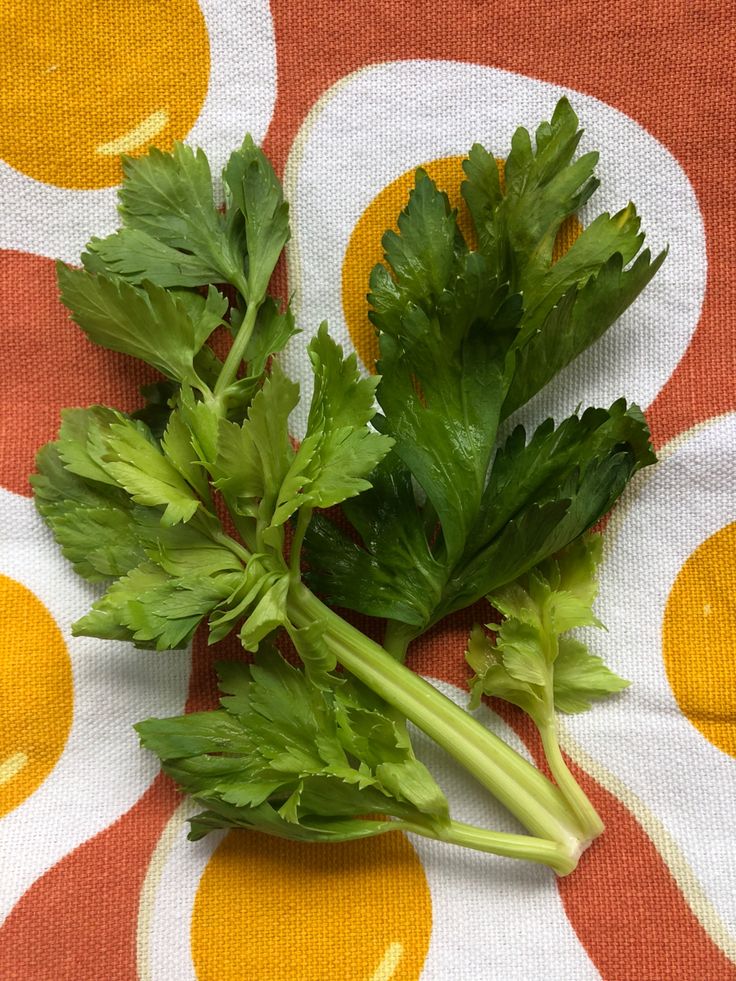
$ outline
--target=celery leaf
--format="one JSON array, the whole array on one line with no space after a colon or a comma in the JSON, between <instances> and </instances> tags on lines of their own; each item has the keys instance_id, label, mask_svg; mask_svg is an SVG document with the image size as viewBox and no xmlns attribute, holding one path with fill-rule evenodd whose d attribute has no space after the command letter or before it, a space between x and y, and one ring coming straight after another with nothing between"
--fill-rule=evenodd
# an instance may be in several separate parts
<instances>
[{"instance_id":1,"label":"celery leaf","mask_svg":"<svg viewBox=\"0 0 736 981\"><path fill-rule=\"evenodd\" d=\"M466 659L475 672L470 684L473 704L477 704L481 694L499 697L523 708L542 729L551 723L553 708L565 712L580 712L589 708L591 701L621 690L630 684L609 670L581 641L565 635L572 629L587 626L602 627L592 608L597 592L596 571L600 558L600 536L592 535L577 540L557 556L549 559L488 597L489 601L503 616L501 624L487 625L496 635L495 643L476 626L471 634Z\"/></svg>"},{"instance_id":2,"label":"celery leaf","mask_svg":"<svg viewBox=\"0 0 736 981\"><path fill-rule=\"evenodd\" d=\"M301 507L329 507L369 489L368 475L391 448L393 440L372 430L367 426L374 414L374 394L377 380L360 376L355 355L344 358L342 350L330 337L324 323L309 346L308 351L315 378L315 384L305 436L282 483L274 511L273 524L280 525Z\"/></svg>"},{"instance_id":3,"label":"celery leaf","mask_svg":"<svg viewBox=\"0 0 736 981\"><path fill-rule=\"evenodd\" d=\"M281 185L270 163L248 134L240 150L231 155L222 175L228 191L226 224L231 236L236 234L239 226L238 215L242 218L244 239L248 257L245 296L247 302L264 294L279 256L289 238L289 208L283 197Z\"/></svg>"},{"instance_id":4,"label":"celery leaf","mask_svg":"<svg viewBox=\"0 0 736 981\"><path fill-rule=\"evenodd\" d=\"M407 735L386 713L382 702L357 683L326 674L329 684L314 686L305 673L289 665L274 648L263 646L252 666L236 662L221 662L217 669L224 694L221 709L169 719L150 719L135 726L144 746L158 755L166 772L210 811L192 821L193 837L217 827L250 827L279 836L308 840L323 840L330 837L350 838L392 829L392 823L384 819L368 826L360 817L375 812L405 820L422 819L440 823L447 820L447 804L441 791L413 754Z\"/></svg>"},{"instance_id":5,"label":"celery leaf","mask_svg":"<svg viewBox=\"0 0 736 981\"><path fill-rule=\"evenodd\" d=\"M215 205L210 168L205 153L176 142L170 154L153 147L145 157L123 159L124 180L119 193L120 202L119 211L125 226L122 230L103 240L93 239L83 260L90 271L115 273L137 284L148 280L162 287L195 286L237 280L243 269L244 259L242 242Z\"/></svg>"},{"instance_id":6,"label":"celery leaf","mask_svg":"<svg viewBox=\"0 0 736 981\"><path fill-rule=\"evenodd\" d=\"M195 305L172 292L148 282L136 287L122 279L70 268L60 263L57 267L62 301L71 312L72 317L92 341L106 348L133 356L150 364L169 378L201 387L202 383L194 367L195 359L209 335L221 323L227 307L227 301L216 289L210 288L206 299Z\"/></svg>"}]
</instances>

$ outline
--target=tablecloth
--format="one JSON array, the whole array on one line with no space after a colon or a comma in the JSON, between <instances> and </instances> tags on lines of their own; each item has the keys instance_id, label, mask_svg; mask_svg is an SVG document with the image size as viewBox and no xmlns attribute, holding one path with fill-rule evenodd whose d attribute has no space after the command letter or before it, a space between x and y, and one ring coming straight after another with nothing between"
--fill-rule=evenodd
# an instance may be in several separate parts
<instances>
[{"instance_id":1,"label":"tablecloth","mask_svg":"<svg viewBox=\"0 0 736 981\"><path fill-rule=\"evenodd\" d=\"M735 88L736 16L726 0L595 3L370 0L61 0L52 4L6 0L0 12L3 82L0 97L0 297L3 358L0 430L0 976L7 981L532 981L724 981L736 978L736 852L732 840L736 795L736 493ZM248 131L273 159L291 203L293 235L278 286L292 294L301 335L282 356L286 371L306 382L303 343L326 317L335 336L369 365L374 343L364 300L367 272L380 255L380 232L393 223L417 166L424 164L457 203L461 157L476 140L501 157L515 126L547 119L560 95L567 94L586 131L580 149L600 148L600 190L580 219L636 201L653 249L669 243L670 255L653 283L613 331L586 354L528 411L540 417L627 395L645 408L661 461L634 481L608 522L598 612L608 628L594 649L633 684L626 693L562 724L562 748L608 826L572 875L558 880L551 871L396 834L339 846L293 844L242 832L186 842L188 807L136 742L134 720L214 705L213 654L198 637L190 651L157 655L71 635L70 624L87 609L95 590L74 576L33 508L28 482L36 449L55 434L61 407L103 402L131 410L148 376L124 358L91 346L68 319L57 297L53 260L77 261L86 240L114 230L120 156L183 139L206 150L215 173ZM463 650L470 620L460 617L413 645L410 663L461 704L467 696ZM462 819L505 828L507 819L444 757L418 739L418 746ZM539 748L518 715L485 705L479 717L534 759Z\"/></svg>"}]
</instances>

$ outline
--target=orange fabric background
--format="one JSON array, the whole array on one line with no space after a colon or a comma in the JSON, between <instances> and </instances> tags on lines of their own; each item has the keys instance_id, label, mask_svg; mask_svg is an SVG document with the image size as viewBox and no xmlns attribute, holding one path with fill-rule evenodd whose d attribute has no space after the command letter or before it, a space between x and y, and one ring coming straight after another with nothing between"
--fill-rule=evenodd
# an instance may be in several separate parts
<instances>
[{"instance_id":1,"label":"orange fabric background","mask_svg":"<svg viewBox=\"0 0 736 981\"><path fill-rule=\"evenodd\" d=\"M494 66L578 89L599 98L637 120L675 156L692 182L705 222L709 278L700 324L684 357L647 414L658 446L696 423L736 407L736 275L733 259L736 224L735 101L731 66L736 60L736 19L728 2L661 2L650 7L626 1L608 6L578 0L562 5L539 2L496 4L460 0L419 5L400 0L332 4L271 0L277 55L277 101L263 147L281 170L299 128L316 99L332 84L364 65L397 59L439 58ZM177 801L168 782L159 778L132 809L41 877L24 896L0 931L0 977L9 981L135 981L135 941L138 900L149 857ZM577 936L605 981L734 981L736 969L695 918L660 854L622 802L581 772L580 779L608 825L606 836L591 849L575 875L558 883L563 904ZM28 494L27 478L35 449L55 433L59 409L68 404L107 401L124 409L133 406L143 375L122 358L91 348L79 334L71 334L55 294L52 262L41 257L6 250L0 257L0 296L6 340L0 410L3 485L18 494ZM412 656L412 667L463 687L466 674L456 655L474 618L471 611L422 641ZM212 703L211 662L216 656L199 641L195 646L188 709ZM505 716L536 753L538 747L525 723L510 709ZM97 894L104 881L106 910L101 917ZM74 24L68 24L69 43L75 43Z\"/></svg>"}]
</instances>

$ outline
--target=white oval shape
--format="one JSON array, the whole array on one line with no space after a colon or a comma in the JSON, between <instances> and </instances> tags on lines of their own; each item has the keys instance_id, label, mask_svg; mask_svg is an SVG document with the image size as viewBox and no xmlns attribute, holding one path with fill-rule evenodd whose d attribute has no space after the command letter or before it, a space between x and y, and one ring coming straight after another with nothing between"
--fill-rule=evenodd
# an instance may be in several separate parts
<instances>
[{"instance_id":1,"label":"white oval shape","mask_svg":"<svg viewBox=\"0 0 736 981\"><path fill-rule=\"evenodd\" d=\"M682 566L699 545L736 517L733 476L736 471L736 412L703 424L676 439L662 452L659 464L636 478L619 503L607 530L596 611L608 631L587 632L591 648L615 671L633 683L622 695L602 701L589 713L564 718L564 728L606 772L626 787L632 799L626 802L656 842L694 910L710 934L732 957L736 955L736 909L732 887L736 879L736 854L731 844L736 794L736 761L709 742L681 712L669 683L662 652L662 625L668 597ZM593 763L591 773L604 784L611 782ZM703 892L715 911L716 919L698 898ZM718 917L733 936L724 938ZM658 825L669 838L659 841Z\"/></svg>"},{"instance_id":2,"label":"white oval shape","mask_svg":"<svg viewBox=\"0 0 736 981\"><path fill-rule=\"evenodd\" d=\"M205 149L220 194L220 172L230 153L239 146L247 132L260 144L270 123L276 96L276 59L273 21L267 0L236 0L227 4L216 0L198 0L210 40L210 73L207 93L200 113L187 137L187 143ZM116 187L88 190L62 188L35 180L0 161L0 209L4 217L0 233L0 249L13 249L78 264L81 252L92 236L105 237L120 226Z\"/></svg>"},{"instance_id":3,"label":"white oval shape","mask_svg":"<svg viewBox=\"0 0 736 981\"><path fill-rule=\"evenodd\" d=\"M182 712L187 697L191 652L138 652L129 643L71 636L71 624L86 612L101 592L78 577L64 557L30 500L0 489L0 573L24 585L45 605L63 635L71 663L74 689L73 719L64 751L45 781L17 807L0 819L0 923L35 880L80 844L100 832L132 807L156 776L160 768L151 755L142 752L132 723L152 715L166 716Z\"/></svg>"}]
</instances>

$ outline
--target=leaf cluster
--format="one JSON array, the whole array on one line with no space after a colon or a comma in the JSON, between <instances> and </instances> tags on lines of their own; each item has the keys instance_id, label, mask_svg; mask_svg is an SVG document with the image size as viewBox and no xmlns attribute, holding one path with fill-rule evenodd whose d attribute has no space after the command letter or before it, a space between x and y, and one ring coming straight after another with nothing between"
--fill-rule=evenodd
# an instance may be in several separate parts
<instances>
[{"instance_id":1,"label":"leaf cluster","mask_svg":"<svg viewBox=\"0 0 736 981\"><path fill-rule=\"evenodd\" d=\"M383 702L368 689L349 678L323 673L320 685L311 684L305 673L290 665L271 645L262 645L252 666L237 662L221 662L217 667L223 697L220 709L167 719L150 719L135 726L145 747L159 755L165 771L207 811L193 819L190 837L195 839L217 827L247 827L281 837L302 840L343 840L381 833L396 828L395 820L441 825L447 821L447 800L424 766L415 758L403 726L392 719Z\"/></svg>"},{"instance_id":2,"label":"leaf cluster","mask_svg":"<svg viewBox=\"0 0 736 981\"><path fill-rule=\"evenodd\" d=\"M577 711L624 684L567 631L597 622L592 613L598 539L581 536L610 508L634 473L655 460L640 409L623 401L542 424L529 436L520 425L499 445L499 425L606 330L643 289L665 256L649 257L633 206L593 221L557 262L552 256L559 228L595 191L595 153L574 159L580 135L575 114L564 99L535 136L516 131L502 181L494 158L477 144L468 155L462 191L475 227L477 248L465 242L447 198L421 169L397 229L384 235L385 263L372 272L369 298L380 345L380 376L365 379L322 324L306 349L315 383L304 439L295 447L288 427L300 393L273 357L294 335L293 316L266 292L289 232L287 206L272 167L248 137L224 169L225 207L216 207L207 157L183 146L124 163L120 231L89 244L81 269L58 267L63 302L92 342L143 360L164 377L147 388L148 407L131 415L100 406L65 411L58 439L41 449L33 482L37 506L77 573L106 589L73 632L160 650L186 646L205 621L212 644L236 629L255 663L220 665L222 704L216 711L140 723L137 731L176 782L207 809L193 821L193 838L217 827L250 827L288 838L335 841L405 827L445 839L453 833L443 794L412 750L405 720L421 723L445 746L478 771L486 757L501 800L523 791L519 812L552 850L569 839L566 816L587 836L596 823L565 782L561 794L514 757L506 774L497 761L514 755L453 705L322 604L300 581L301 544L307 541L308 581L333 604L386 619L399 658L409 638L484 595L505 616L494 641L478 627L468 643L474 699L493 693L525 708L539 725L549 725L552 710ZM273 634L286 629L303 663L296 669L273 646ZM231 349L222 361L211 342L217 329L230 333ZM351 535L318 512L340 505ZM522 845L495 837L481 846L511 854ZM336 672L338 662L377 687ZM535 787L543 803L527 809Z\"/></svg>"},{"instance_id":3,"label":"leaf cluster","mask_svg":"<svg viewBox=\"0 0 736 981\"><path fill-rule=\"evenodd\" d=\"M376 381L360 379L354 355L345 359L323 326L308 348L316 379L306 439L296 451L289 435L289 417L299 398L299 389L269 359L294 334L293 317L265 292L288 235L288 207L272 167L250 138L229 159L223 175L226 197L224 212L216 207L207 157L178 143L169 155L153 149L146 158L125 161L120 211L124 227L105 240L91 240L82 269L57 268L62 300L91 341L142 360L167 377L148 388L149 408L130 416L102 406L65 411L58 440L41 449L33 482L37 505L78 573L109 588L74 628L76 633L131 642L158 650L186 646L199 624L207 617L212 643L237 627L250 650L287 619L285 608L288 572L284 557L284 525L298 510L330 506L370 486L364 479L391 447L391 439L370 429ZM223 365L206 341L223 324L233 333L233 349ZM225 533L215 504L218 494L224 499L247 547ZM234 351L247 365L240 377L228 364ZM220 287L227 282L238 292L233 306Z\"/></svg>"},{"instance_id":4,"label":"leaf cluster","mask_svg":"<svg viewBox=\"0 0 736 981\"><path fill-rule=\"evenodd\" d=\"M416 635L452 611L468 605L520 575L577 538L609 510L635 471L655 461L641 410L620 400L607 409L591 409L555 424L549 419L528 437L520 425L499 449L498 426L611 326L655 274L665 255L650 259L633 205L614 215L602 214L584 229L565 255L554 262L553 247L562 223L587 201L599 183L593 174L597 153L574 157L581 134L574 111L563 98L551 119L537 129L535 147L526 129L517 129L501 180L494 156L476 144L465 161L462 193L474 224L478 245L474 251L463 238L448 199L421 169L397 229L384 235L385 263L372 271L369 299L380 347L377 426L396 441L393 451L371 478L373 488L342 509L356 536L349 536L322 516L313 522L307 540L312 584L338 605L394 621Z\"/></svg>"},{"instance_id":5,"label":"leaf cluster","mask_svg":"<svg viewBox=\"0 0 736 981\"><path fill-rule=\"evenodd\" d=\"M502 624L488 624L487 628L495 635L495 642L477 625L471 633L466 659L475 674L471 681L471 707L477 707L482 695L497 696L522 708L541 728L552 723L555 709L569 714L586 711L594 700L619 691L629 684L611 671L580 640L568 634L577 627L603 627L591 608L597 592L595 573L600 560L601 540L600 535L590 535L579 539L552 559L547 560L523 576L488 596L489 603L503 615Z\"/></svg>"},{"instance_id":6,"label":"leaf cluster","mask_svg":"<svg viewBox=\"0 0 736 981\"><path fill-rule=\"evenodd\" d=\"M290 309L282 311L266 295L269 279L289 235L288 212L279 181L263 154L247 136L241 148L231 155L222 175L226 199L223 211L216 205L209 165L205 154L177 142L170 154L154 148L143 158L124 158L119 211L124 226L105 239L92 239L83 255L81 270L57 264L62 300L90 340L105 347L141 359L174 382L210 396L223 366L208 341L219 326L237 336L249 305L257 312L257 323L242 356L249 367L242 378L231 381L219 395L230 413L241 418L256 390L268 358L283 347L295 331ZM233 287L229 295L222 287Z\"/></svg>"},{"instance_id":7,"label":"leaf cluster","mask_svg":"<svg viewBox=\"0 0 736 981\"><path fill-rule=\"evenodd\" d=\"M190 459L180 458L177 465L162 447L173 442L176 414L171 417L162 443L157 442L143 422L102 407L64 411L58 440L45 446L37 456L37 472L32 478L36 504L77 573L92 582L108 584L108 590L73 627L74 634L129 640L143 648L165 649L186 646L203 617L228 607L244 572L243 563L230 546L219 521L198 494L199 477L190 446ZM193 475L185 476L189 465Z\"/></svg>"},{"instance_id":8,"label":"leaf cluster","mask_svg":"<svg viewBox=\"0 0 736 981\"><path fill-rule=\"evenodd\" d=\"M393 440L372 430L368 424L374 413L375 380L360 378L355 354L344 359L342 349L330 338L324 323L307 348L315 381L305 437L295 450L289 436L288 420L299 399L299 386L288 379L276 363L253 401L246 421L240 425L223 421L219 426L216 457L212 472L216 484L246 523L241 526L247 543L252 547L281 546L281 528L297 511L331 507L370 488L366 477L390 450Z\"/></svg>"},{"instance_id":9,"label":"leaf cluster","mask_svg":"<svg viewBox=\"0 0 736 981\"><path fill-rule=\"evenodd\" d=\"M354 355L346 359L323 328L309 346L316 379L306 439L296 451L289 438L289 416L298 399L298 388L275 366L258 391L241 423L232 422L205 402L176 399L160 441L143 421L103 407L65 411L58 440L41 449L33 482L37 506L78 573L93 582L114 582L73 629L78 634L133 641L138 646L165 649L186 646L200 622L207 616L213 643L237 627L247 649L255 650L261 640L280 626L290 627L285 605L291 576L284 557L284 525L294 512L337 503L367 487L365 477L388 451L392 440L369 429L374 383L359 378ZM223 495L248 547L225 533L212 500L216 490Z\"/></svg>"}]
</instances>

